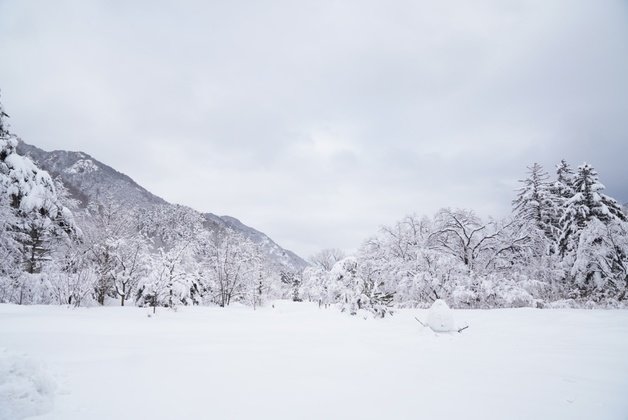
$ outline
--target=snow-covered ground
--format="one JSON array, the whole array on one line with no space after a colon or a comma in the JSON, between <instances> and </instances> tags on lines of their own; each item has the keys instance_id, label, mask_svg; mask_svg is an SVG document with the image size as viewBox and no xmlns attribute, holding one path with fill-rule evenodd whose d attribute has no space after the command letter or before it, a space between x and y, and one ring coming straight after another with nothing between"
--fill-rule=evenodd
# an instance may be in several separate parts
<instances>
[{"instance_id":1,"label":"snow-covered ground","mask_svg":"<svg viewBox=\"0 0 628 420\"><path fill-rule=\"evenodd\" d=\"M276 302L274 306L255 311L245 307L218 308L184 307L175 312L159 309L153 318L146 309L105 307L75 309L60 307L0 305L0 417L12 418L44 412L40 419L238 419L251 418L292 419L414 419L419 418L512 419L628 419L628 310L543 310L527 309L454 311L457 326L470 325L463 333L438 334L420 326L413 316L426 320L426 310L405 310L384 321L354 317L304 303Z\"/></svg>"}]
</instances>

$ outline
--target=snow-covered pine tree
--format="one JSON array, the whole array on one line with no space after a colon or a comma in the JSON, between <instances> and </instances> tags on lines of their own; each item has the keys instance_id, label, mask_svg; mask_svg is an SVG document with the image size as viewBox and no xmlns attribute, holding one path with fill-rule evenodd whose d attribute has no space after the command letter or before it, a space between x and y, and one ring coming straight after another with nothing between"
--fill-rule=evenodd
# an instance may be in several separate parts
<instances>
[{"instance_id":1,"label":"snow-covered pine tree","mask_svg":"<svg viewBox=\"0 0 628 420\"><path fill-rule=\"evenodd\" d=\"M2 104L0 100L0 138L4 138L9 136L8 122L5 120L9 117L4 110L4 109Z\"/></svg>"},{"instance_id":2,"label":"snow-covered pine tree","mask_svg":"<svg viewBox=\"0 0 628 420\"><path fill-rule=\"evenodd\" d=\"M15 229L18 223L15 210L11 207L11 200L8 191L9 186L8 179L0 175L0 302L6 302L12 300L11 296L16 282L20 272L20 264L21 256L20 249ZM0 153L6 153L0 156L1 163L6 157L10 136L6 120L7 116L0 102Z\"/></svg>"},{"instance_id":3,"label":"snow-covered pine tree","mask_svg":"<svg viewBox=\"0 0 628 420\"><path fill-rule=\"evenodd\" d=\"M574 249L579 238L579 233L583 230L587 223L593 219L597 219L603 222L618 220L626 221L626 217L617 201L601 192L606 188L599 181L598 172L590 165L585 163L579 167L573 182L574 195L565 202L565 212L561 221L562 233L560 240L560 250L563 255L567 252Z\"/></svg>"},{"instance_id":4,"label":"snow-covered pine tree","mask_svg":"<svg viewBox=\"0 0 628 420\"><path fill-rule=\"evenodd\" d=\"M573 197L574 193L573 183L574 171L566 160L562 159L558 165L556 165L556 179L550 186L550 192L552 196L554 206L554 210L552 213L552 225L557 235L555 239L557 244L557 249L562 233L562 220L565 214L566 202Z\"/></svg>"},{"instance_id":5,"label":"snow-covered pine tree","mask_svg":"<svg viewBox=\"0 0 628 420\"><path fill-rule=\"evenodd\" d=\"M574 172L570 165L563 159L556 167L556 173L557 177L556 181L552 184L550 189L554 195L558 196L565 200L570 199L574 194L573 182L574 180Z\"/></svg>"},{"instance_id":6,"label":"snow-covered pine tree","mask_svg":"<svg viewBox=\"0 0 628 420\"><path fill-rule=\"evenodd\" d=\"M597 299L608 296L609 280L620 276L619 282L625 282L627 278L621 278L625 265L626 251L618 244L622 242L625 229L626 217L617 201L601 192L606 188L599 180L598 174L592 166L585 163L579 167L573 182L574 194L565 204L565 213L562 219L562 234L560 240L560 251L573 284L572 295L577 298ZM615 255L609 258L617 261L607 264L601 262L601 258L608 261L609 255ZM601 269L602 266L615 267L609 271Z\"/></svg>"},{"instance_id":7,"label":"snow-covered pine tree","mask_svg":"<svg viewBox=\"0 0 628 420\"><path fill-rule=\"evenodd\" d=\"M5 207L4 212L11 212L12 221L9 227L9 231L14 240L18 242L23 270L31 274L40 272L44 263L51 259L51 254L60 242L71 240L81 235L71 212L62 204L57 194L55 184L49 174L41 169L27 157L18 154L16 150L18 141L13 135L8 132L8 127L4 119L7 114L0 110L1 119L0 152L0 183L4 202L9 204L9 211Z\"/></svg>"},{"instance_id":8,"label":"snow-covered pine tree","mask_svg":"<svg viewBox=\"0 0 628 420\"><path fill-rule=\"evenodd\" d=\"M519 181L524 185L518 191L517 197L513 202L513 210L516 218L523 223L529 223L544 233L548 240L548 244L552 244L558 239L559 233L555 226L556 214L558 203L554 198L550 190L549 177L540 164L535 163L528 167L528 178ZM547 251L551 252L555 251L551 245Z\"/></svg>"}]
</instances>

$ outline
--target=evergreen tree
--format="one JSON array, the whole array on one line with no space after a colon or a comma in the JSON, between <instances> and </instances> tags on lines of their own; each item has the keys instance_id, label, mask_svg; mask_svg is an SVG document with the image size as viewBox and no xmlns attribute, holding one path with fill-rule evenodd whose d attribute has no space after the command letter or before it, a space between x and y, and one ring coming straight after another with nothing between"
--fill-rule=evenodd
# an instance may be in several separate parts
<instances>
[{"instance_id":1,"label":"evergreen tree","mask_svg":"<svg viewBox=\"0 0 628 420\"><path fill-rule=\"evenodd\" d=\"M591 165L584 164L579 167L573 182L574 194L565 204L565 212L561 222L563 227L560 242L560 251L574 287L570 290L574 298L596 298L609 297L608 290L609 280L620 278L619 282L624 281L621 277L626 265L625 260L626 250L617 244L622 240L625 229L626 217L616 200L603 194L604 186L599 180L598 173ZM616 290L624 289L615 285Z\"/></svg>"},{"instance_id":2,"label":"evergreen tree","mask_svg":"<svg viewBox=\"0 0 628 420\"><path fill-rule=\"evenodd\" d=\"M626 221L626 217L616 200L601 193L606 188L599 181L598 172L590 165L585 163L579 167L573 182L574 195L565 202L564 214L561 221L562 233L560 240L560 250L562 255L574 249L579 239L579 234L591 220L596 219L606 224L611 221L616 220Z\"/></svg>"},{"instance_id":3,"label":"evergreen tree","mask_svg":"<svg viewBox=\"0 0 628 420\"><path fill-rule=\"evenodd\" d=\"M519 190L517 197L513 202L513 208L516 218L523 222L532 224L538 229L543 232L550 241L554 242L558 236L558 232L554 225L557 204L550 190L550 185L548 181L548 175L539 163L535 163L528 167L528 177L520 181L523 185Z\"/></svg>"},{"instance_id":4,"label":"evergreen tree","mask_svg":"<svg viewBox=\"0 0 628 420\"><path fill-rule=\"evenodd\" d=\"M2 123L2 133L0 139L0 183L5 200L8 200L13 219L10 230L20 245L24 270L30 273L40 272L44 262L48 260L55 247L55 242L62 241L78 236L80 232L74 221L71 211L63 206L58 196L54 182L48 173L40 169L28 158L17 153L17 139L6 131L6 124Z\"/></svg>"},{"instance_id":5,"label":"evergreen tree","mask_svg":"<svg viewBox=\"0 0 628 420\"><path fill-rule=\"evenodd\" d=\"M562 227L561 222L565 214L566 202L573 197L574 193L573 182L574 172L570 165L563 159L556 167L556 181L550 185L550 192L552 196L554 205L554 210L552 213L553 218L551 222L555 232L557 233L556 241L559 242L562 231Z\"/></svg>"},{"instance_id":6,"label":"evergreen tree","mask_svg":"<svg viewBox=\"0 0 628 420\"><path fill-rule=\"evenodd\" d=\"M569 164L563 159L556 167L556 172L557 178L551 188L552 193L561 198L567 200L571 198L574 194L573 182L574 180L574 172Z\"/></svg>"},{"instance_id":7,"label":"evergreen tree","mask_svg":"<svg viewBox=\"0 0 628 420\"><path fill-rule=\"evenodd\" d=\"M625 300L628 283L628 223L619 220L615 220L605 223L597 219L592 219L580 234L574 262L570 272L575 286L572 292L574 297L591 299L597 301L612 299Z\"/></svg>"},{"instance_id":8,"label":"evergreen tree","mask_svg":"<svg viewBox=\"0 0 628 420\"><path fill-rule=\"evenodd\" d=\"M10 186L7 178L1 175L9 170L7 166L3 163L8 154L9 146L12 140L5 119L7 116L4 112L0 102L0 302L10 301L15 282L21 270L19 268L21 258L19 246L15 229L18 223L15 210L11 207L11 200L8 190Z\"/></svg>"}]
</instances>

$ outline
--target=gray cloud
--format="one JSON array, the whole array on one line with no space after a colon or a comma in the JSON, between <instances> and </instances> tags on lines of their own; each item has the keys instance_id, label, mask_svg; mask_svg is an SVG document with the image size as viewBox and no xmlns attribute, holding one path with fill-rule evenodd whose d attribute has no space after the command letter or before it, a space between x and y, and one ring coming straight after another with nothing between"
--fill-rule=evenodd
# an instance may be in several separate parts
<instances>
[{"instance_id":1,"label":"gray cloud","mask_svg":"<svg viewBox=\"0 0 628 420\"><path fill-rule=\"evenodd\" d=\"M381 225L409 213L430 213L443 206L468 206L483 214L503 215L509 210L514 188L530 162L539 161L549 170L563 157L576 164L586 160L598 168L609 194L628 202L628 183L625 158L628 147L628 5L621 1L449 1L442 2L408 1L131 2L7 1L0 3L0 87L16 133L42 148L83 150L126 173L159 196L206 211L233 215L269 234L281 244L306 256L321 247L354 248Z\"/></svg>"}]
</instances>

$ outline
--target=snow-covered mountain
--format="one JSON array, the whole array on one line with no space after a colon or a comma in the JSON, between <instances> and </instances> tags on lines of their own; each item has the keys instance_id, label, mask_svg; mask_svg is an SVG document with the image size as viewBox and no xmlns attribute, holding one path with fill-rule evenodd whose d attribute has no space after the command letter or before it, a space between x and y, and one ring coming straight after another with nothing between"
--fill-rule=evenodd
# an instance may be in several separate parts
<instances>
[{"instance_id":1,"label":"snow-covered mountain","mask_svg":"<svg viewBox=\"0 0 628 420\"><path fill-rule=\"evenodd\" d=\"M139 185L128 176L95 159L86 153L58 150L49 152L20 141L18 148L19 153L30 157L43 169L49 172L53 178L59 177L74 198L79 200L82 206L86 206L90 202L105 194L129 208L148 208L158 205L172 205ZM265 234L244 224L234 217L228 216L220 216L210 213L203 213L207 229L218 229L227 227L239 232L260 246L272 263L290 270L300 270L307 266L306 262L300 257L294 253L281 247Z\"/></svg>"}]
</instances>

